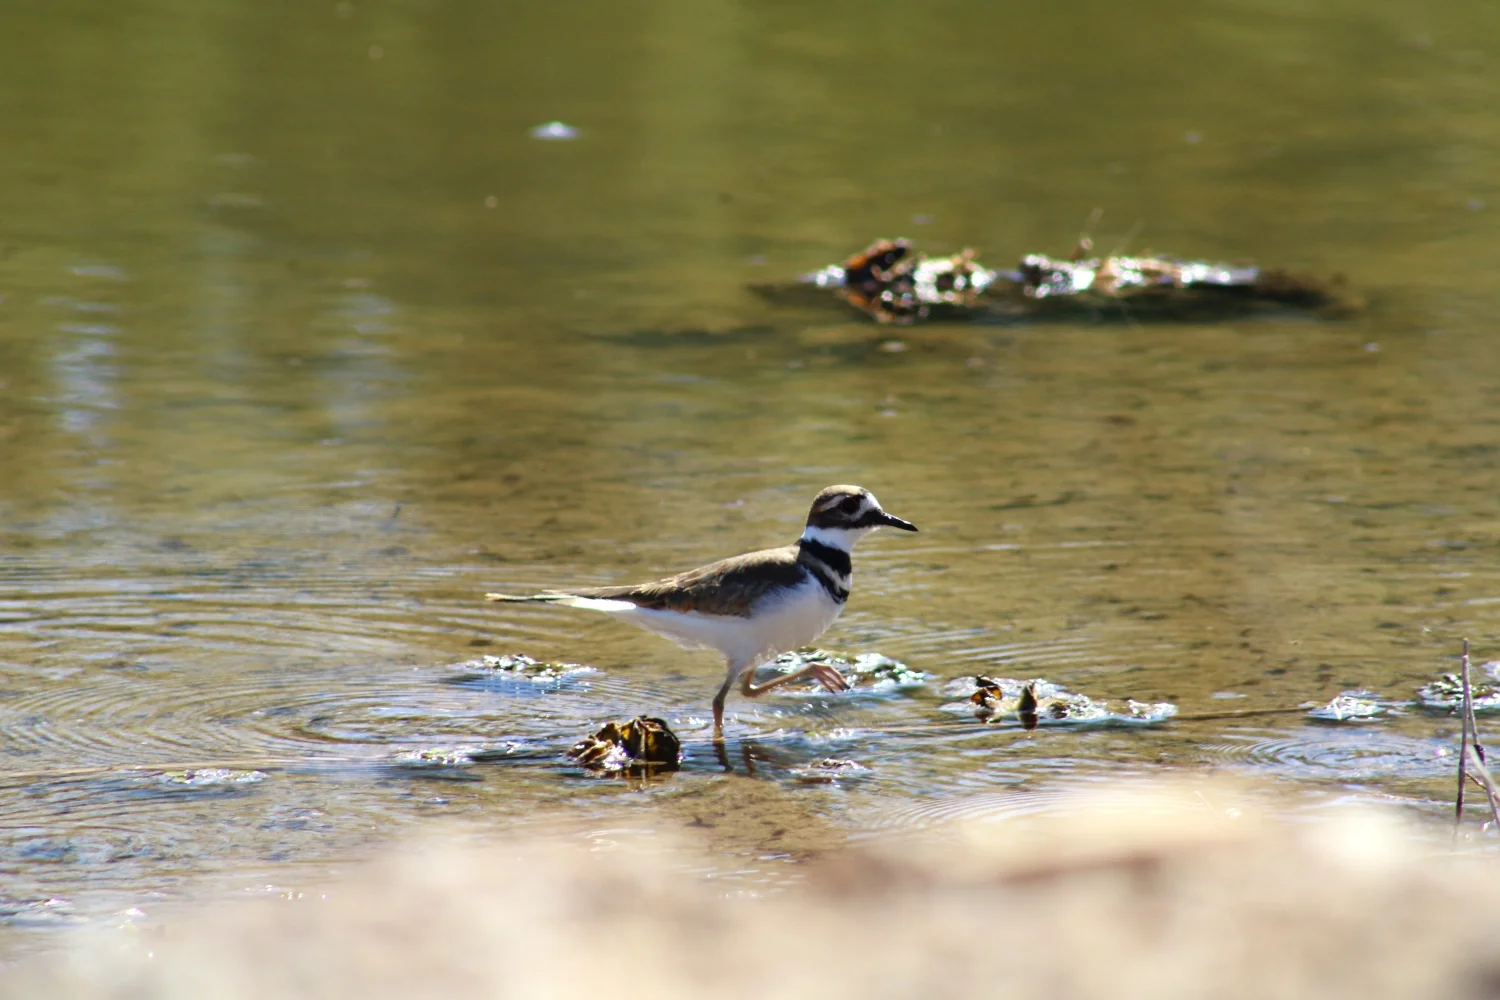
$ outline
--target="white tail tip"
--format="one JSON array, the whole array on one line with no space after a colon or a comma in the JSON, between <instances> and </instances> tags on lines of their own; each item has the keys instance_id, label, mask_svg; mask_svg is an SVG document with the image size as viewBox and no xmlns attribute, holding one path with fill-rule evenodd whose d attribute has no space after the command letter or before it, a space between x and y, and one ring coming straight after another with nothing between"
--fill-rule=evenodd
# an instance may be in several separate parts
<instances>
[{"instance_id":1,"label":"white tail tip","mask_svg":"<svg viewBox=\"0 0 1500 1000\"><path fill-rule=\"evenodd\" d=\"M626 601L609 599L578 597L565 597L554 602L571 607L586 609L609 613L626 612L636 610L636 605Z\"/></svg>"}]
</instances>

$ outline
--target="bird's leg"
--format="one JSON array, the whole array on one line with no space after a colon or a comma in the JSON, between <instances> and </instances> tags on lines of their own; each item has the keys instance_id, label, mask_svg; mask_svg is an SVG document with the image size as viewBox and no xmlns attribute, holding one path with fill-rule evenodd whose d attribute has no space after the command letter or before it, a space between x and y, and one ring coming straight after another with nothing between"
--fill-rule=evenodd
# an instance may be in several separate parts
<instances>
[{"instance_id":1,"label":"bird's leg","mask_svg":"<svg viewBox=\"0 0 1500 1000\"><path fill-rule=\"evenodd\" d=\"M815 678L827 691L840 692L849 690L851 686L839 671L830 665L823 663L813 663L791 673L779 675L759 685L753 684L755 664L741 665L731 660L727 665L726 678L713 699L714 729L713 739L717 742L723 742L722 722L725 700L737 677L740 681L740 689L745 696L753 698L780 686L810 677Z\"/></svg>"},{"instance_id":2,"label":"bird's leg","mask_svg":"<svg viewBox=\"0 0 1500 1000\"><path fill-rule=\"evenodd\" d=\"M810 677L816 680L829 692L844 692L852 687L839 671L830 665L823 663L811 663L801 669L775 677L759 685L753 684L754 672L753 668L744 670L741 681L741 690L744 695L753 698L780 686Z\"/></svg>"},{"instance_id":3,"label":"bird's leg","mask_svg":"<svg viewBox=\"0 0 1500 1000\"><path fill-rule=\"evenodd\" d=\"M725 700L738 672L734 663L730 662L727 667L725 680L716 694L712 703L714 719L713 739L717 742L722 742L723 738L722 722Z\"/></svg>"}]
</instances>

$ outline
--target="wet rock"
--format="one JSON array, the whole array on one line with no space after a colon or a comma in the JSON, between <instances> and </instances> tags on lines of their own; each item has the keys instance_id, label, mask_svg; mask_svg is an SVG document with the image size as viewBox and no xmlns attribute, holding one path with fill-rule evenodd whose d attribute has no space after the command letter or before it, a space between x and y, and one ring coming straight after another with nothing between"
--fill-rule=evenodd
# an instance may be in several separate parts
<instances>
[{"instance_id":1,"label":"wet rock","mask_svg":"<svg viewBox=\"0 0 1500 1000\"><path fill-rule=\"evenodd\" d=\"M1376 693L1360 690L1342 692L1327 704L1309 711L1307 717L1319 721L1339 723L1376 721L1400 713L1395 705L1382 699Z\"/></svg>"},{"instance_id":2,"label":"wet rock","mask_svg":"<svg viewBox=\"0 0 1500 1000\"><path fill-rule=\"evenodd\" d=\"M494 678L543 684L553 684L575 677L597 672L596 668L580 664L557 661L540 661L523 654L508 654L504 655L488 655L456 665L459 680L469 680L477 678Z\"/></svg>"},{"instance_id":3,"label":"wet rock","mask_svg":"<svg viewBox=\"0 0 1500 1000\"><path fill-rule=\"evenodd\" d=\"M1039 721L1038 713L1039 703L1036 696L1034 684L1027 684L1022 690L1018 698L1016 708L1016 714L1024 729L1028 731L1035 729Z\"/></svg>"},{"instance_id":4,"label":"wet rock","mask_svg":"<svg viewBox=\"0 0 1500 1000\"><path fill-rule=\"evenodd\" d=\"M500 742L468 745L427 747L402 750L393 754L387 763L391 768L421 772L443 772L468 768L476 764L515 758L525 758L535 756L535 752L528 752L529 748L514 742Z\"/></svg>"},{"instance_id":5,"label":"wet rock","mask_svg":"<svg viewBox=\"0 0 1500 1000\"><path fill-rule=\"evenodd\" d=\"M473 763L466 747L435 747L400 751L392 755L391 762L393 766L417 769L455 767L467 766Z\"/></svg>"},{"instance_id":6,"label":"wet rock","mask_svg":"<svg viewBox=\"0 0 1500 1000\"><path fill-rule=\"evenodd\" d=\"M116 776L114 781L106 778L104 782L130 794L151 797L194 798L229 798L250 793L270 775L259 770L218 767L202 767L165 770L150 770L132 771Z\"/></svg>"},{"instance_id":7,"label":"wet rock","mask_svg":"<svg viewBox=\"0 0 1500 1000\"><path fill-rule=\"evenodd\" d=\"M866 777L871 773L869 768L853 760L834 758L825 759L808 763L791 769L791 773L795 781L804 784L837 784Z\"/></svg>"},{"instance_id":8,"label":"wet rock","mask_svg":"<svg viewBox=\"0 0 1500 1000\"><path fill-rule=\"evenodd\" d=\"M784 673L791 673L813 663L823 663L835 667L855 689L871 691L886 691L920 686L929 679L930 675L880 653L866 653L855 655L810 647L779 655L771 666ZM809 681L805 689L811 691L822 691L821 686L815 681Z\"/></svg>"},{"instance_id":9,"label":"wet rock","mask_svg":"<svg viewBox=\"0 0 1500 1000\"><path fill-rule=\"evenodd\" d=\"M638 717L623 723L608 722L597 733L573 746L565 756L589 769L602 772L638 775L678 770L682 756L679 741L662 718Z\"/></svg>"},{"instance_id":10,"label":"wet rock","mask_svg":"<svg viewBox=\"0 0 1500 1000\"><path fill-rule=\"evenodd\" d=\"M1424 708L1452 712L1457 710L1462 704L1462 680L1457 674L1445 673L1438 679L1420 687L1417 692L1417 703ZM1473 709L1477 713L1500 710L1500 685L1495 682L1500 679L1500 661L1491 661L1472 670L1470 688ZM1490 681L1483 681L1478 678L1487 674Z\"/></svg>"},{"instance_id":11,"label":"wet rock","mask_svg":"<svg viewBox=\"0 0 1500 1000\"><path fill-rule=\"evenodd\" d=\"M225 768L195 768L160 772L154 776L154 782L160 786L200 788L255 784L265 780L268 776L265 772L257 770L245 770Z\"/></svg>"},{"instance_id":12,"label":"wet rock","mask_svg":"<svg viewBox=\"0 0 1500 1000\"><path fill-rule=\"evenodd\" d=\"M974 714L981 722L999 723L1015 719L1027 730L1043 725L1148 725L1162 722L1177 714L1178 708L1170 703L1144 703L1128 699L1119 707L1070 691L1039 677L1030 681L974 675L950 681L944 692L964 699L943 706L947 710Z\"/></svg>"}]
</instances>

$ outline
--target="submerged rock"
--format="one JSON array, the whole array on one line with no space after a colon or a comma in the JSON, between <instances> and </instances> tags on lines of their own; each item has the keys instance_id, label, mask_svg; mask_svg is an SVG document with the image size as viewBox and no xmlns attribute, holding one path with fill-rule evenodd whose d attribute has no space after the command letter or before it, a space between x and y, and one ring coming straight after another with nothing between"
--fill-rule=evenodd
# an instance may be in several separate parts
<instances>
[{"instance_id":1,"label":"submerged rock","mask_svg":"<svg viewBox=\"0 0 1500 1000\"><path fill-rule=\"evenodd\" d=\"M867 653L855 655L810 647L782 654L772 663L772 667L784 673L791 673L813 663L823 663L835 667L855 689L882 691L919 686L927 681L930 675L880 653ZM821 691L821 686L815 681L809 681L805 686L806 690Z\"/></svg>"},{"instance_id":2,"label":"submerged rock","mask_svg":"<svg viewBox=\"0 0 1500 1000\"><path fill-rule=\"evenodd\" d=\"M1462 705L1462 681L1459 675L1446 672L1438 679L1420 687L1417 692L1417 703L1424 708L1454 712ZM1494 682L1500 679L1500 661L1491 661L1471 670L1470 693L1475 713L1500 710L1500 686ZM1482 675L1488 675L1489 681L1483 681L1478 679Z\"/></svg>"},{"instance_id":3,"label":"submerged rock","mask_svg":"<svg viewBox=\"0 0 1500 1000\"><path fill-rule=\"evenodd\" d=\"M795 780L803 784L835 784L851 780L857 780L869 776L871 769L853 760L836 758L826 758L795 767L790 771Z\"/></svg>"},{"instance_id":4,"label":"submerged rock","mask_svg":"<svg viewBox=\"0 0 1500 1000\"><path fill-rule=\"evenodd\" d=\"M554 683L573 677L597 672L596 668L580 664L557 661L540 661L523 654L508 654L504 655L485 655L478 659L458 664L455 668L464 678L483 677L499 677L512 680L540 683Z\"/></svg>"},{"instance_id":5,"label":"submerged rock","mask_svg":"<svg viewBox=\"0 0 1500 1000\"><path fill-rule=\"evenodd\" d=\"M1148 725L1162 722L1178 714L1177 706L1167 702L1145 703L1129 699L1117 708L1107 702L1069 691L1040 677L1029 681L974 675L949 682L945 689L947 694L960 696L965 700L944 705L946 710L972 713L983 723L1000 723L1013 719L1029 730L1041 725Z\"/></svg>"},{"instance_id":6,"label":"submerged rock","mask_svg":"<svg viewBox=\"0 0 1500 1000\"><path fill-rule=\"evenodd\" d=\"M1342 692L1326 705L1308 711L1308 717L1315 720L1336 723L1373 721L1393 715L1400 714L1395 705L1382 699L1373 692L1360 690Z\"/></svg>"},{"instance_id":7,"label":"submerged rock","mask_svg":"<svg viewBox=\"0 0 1500 1000\"><path fill-rule=\"evenodd\" d=\"M608 722L596 734L581 741L568 751L566 757L594 771L638 775L678 770L682 755L679 741L662 718L638 717L623 723Z\"/></svg>"},{"instance_id":8,"label":"submerged rock","mask_svg":"<svg viewBox=\"0 0 1500 1000\"><path fill-rule=\"evenodd\" d=\"M156 784L167 786L176 786L198 788L222 786L235 786L259 783L269 777L264 771L223 768L197 768L161 772L153 777Z\"/></svg>"},{"instance_id":9,"label":"submerged rock","mask_svg":"<svg viewBox=\"0 0 1500 1000\"><path fill-rule=\"evenodd\" d=\"M402 750L393 754L388 762L389 766L400 769L419 771L437 771L466 768L478 763L490 762L507 758L529 756L522 745L512 742L452 746L437 746Z\"/></svg>"},{"instance_id":10,"label":"submerged rock","mask_svg":"<svg viewBox=\"0 0 1500 1000\"><path fill-rule=\"evenodd\" d=\"M390 762L393 766L418 769L457 767L467 766L473 763L466 747L435 747L400 751L392 755Z\"/></svg>"}]
</instances>

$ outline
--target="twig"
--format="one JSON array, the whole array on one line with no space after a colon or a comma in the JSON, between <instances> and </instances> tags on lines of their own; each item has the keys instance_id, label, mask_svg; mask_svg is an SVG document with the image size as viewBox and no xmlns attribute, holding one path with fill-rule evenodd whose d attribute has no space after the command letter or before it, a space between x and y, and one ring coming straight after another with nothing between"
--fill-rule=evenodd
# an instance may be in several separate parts
<instances>
[{"instance_id":1,"label":"twig","mask_svg":"<svg viewBox=\"0 0 1500 1000\"><path fill-rule=\"evenodd\" d=\"M1462 689L1461 718L1461 741L1458 761L1457 788L1453 839L1456 846L1463 812L1467 763L1466 756L1470 737L1469 724L1471 716L1471 694L1469 674L1469 644L1466 637L1463 641L1463 649L1461 677Z\"/></svg>"},{"instance_id":2,"label":"twig","mask_svg":"<svg viewBox=\"0 0 1500 1000\"><path fill-rule=\"evenodd\" d=\"M1486 752L1480 740L1469 680L1470 662L1467 639L1464 644L1463 671L1465 724L1470 736L1470 744L1465 763L1471 778L1485 790L1496 827L1500 830L1500 791L1488 771Z\"/></svg>"},{"instance_id":3,"label":"twig","mask_svg":"<svg viewBox=\"0 0 1500 1000\"><path fill-rule=\"evenodd\" d=\"M1243 719L1279 715L1305 714L1308 709L1304 706L1296 707L1273 707L1213 712L1195 713L1173 716L1171 720L1175 723Z\"/></svg>"},{"instance_id":4,"label":"twig","mask_svg":"<svg viewBox=\"0 0 1500 1000\"><path fill-rule=\"evenodd\" d=\"M1487 757L1485 749L1480 740L1469 679L1469 660L1467 639L1465 640L1464 655L1463 659L1465 696L1464 701L1467 727L1470 735L1470 745L1475 752L1480 763L1487 768Z\"/></svg>"},{"instance_id":5,"label":"twig","mask_svg":"<svg viewBox=\"0 0 1500 1000\"><path fill-rule=\"evenodd\" d=\"M1468 755L1472 769L1468 776L1485 790L1496 827L1500 830L1500 789L1490 775L1485 762L1478 752L1476 747L1470 746Z\"/></svg>"}]
</instances>

